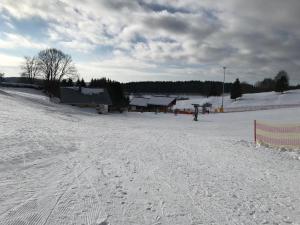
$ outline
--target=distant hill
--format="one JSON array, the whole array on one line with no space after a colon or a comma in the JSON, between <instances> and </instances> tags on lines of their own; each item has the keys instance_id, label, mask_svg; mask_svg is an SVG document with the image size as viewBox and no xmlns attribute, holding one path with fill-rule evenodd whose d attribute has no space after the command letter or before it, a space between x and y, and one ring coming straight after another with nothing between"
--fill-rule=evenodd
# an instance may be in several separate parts
<instances>
[{"instance_id":1,"label":"distant hill","mask_svg":"<svg viewBox=\"0 0 300 225\"><path fill-rule=\"evenodd\" d=\"M21 77L4 77L3 81L1 83L0 81L0 86L9 87L26 88L43 89L43 80L39 79L38 79L33 83L35 84L30 83L25 79Z\"/></svg>"},{"instance_id":2,"label":"distant hill","mask_svg":"<svg viewBox=\"0 0 300 225\"><path fill-rule=\"evenodd\" d=\"M21 83L21 81L20 77L4 77L4 82L11 83Z\"/></svg>"},{"instance_id":3,"label":"distant hill","mask_svg":"<svg viewBox=\"0 0 300 225\"><path fill-rule=\"evenodd\" d=\"M229 95L224 96L224 105L225 111L247 111L278 108L300 107L300 89L296 90L292 90L288 91L283 94L274 92L267 92L251 94L245 94L240 98L236 100L231 100ZM200 96L185 96L190 98L187 100L178 100L174 108L181 109L193 109L192 104L199 104L201 105L207 102L211 103L214 109L220 107L222 99L221 97L210 97L208 98Z\"/></svg>"},{"instance_id":4,"label":"distant hill","mask_svg":"<svg viewBox=\"0 0 300 225\"><path fill-rule=\"evenodd\" d=\"M30 84L26 78L20 77L4 77L4 78L3 82L10 83L15 83ZM35 79L35 80L34 84L38 85L42 85L43 84L43 80L41 79Z\"/></svg>"},{"instance_id":5,"label":"distant hill","mask_svg":"<svg viewBox=\"0 0 300 225\"><path fill-rule=\"evenodd\" d=\"M176 93L189 94L200 94L206 96L221 96L223 89L223 83L218 81L147 81L145 82L134 82L124 83L123 86L124 90L128 93L144 93L167 94L172 94ZM231 89L232 83L225 83L225 93L229 93Z\"/></svg>"}]
</instances>

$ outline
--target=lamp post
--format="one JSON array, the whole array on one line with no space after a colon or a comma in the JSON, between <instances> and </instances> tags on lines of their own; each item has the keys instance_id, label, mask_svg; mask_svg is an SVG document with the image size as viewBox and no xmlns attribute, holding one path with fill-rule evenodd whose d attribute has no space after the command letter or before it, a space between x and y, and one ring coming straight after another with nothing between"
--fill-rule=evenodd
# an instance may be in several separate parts
<instances>
[{"instance_id":1,"label":"lamp post","mask_svg":"<svg viewBox=\"0 0 300 225\"><path fill-rule=\"evenodd\" d=\"M226 68L224 65L223 69L224 71L223 84L222 99L221 112L225 111L224 110L224 99L225 85L225 80Z\"/></svg>"}]
</instances>

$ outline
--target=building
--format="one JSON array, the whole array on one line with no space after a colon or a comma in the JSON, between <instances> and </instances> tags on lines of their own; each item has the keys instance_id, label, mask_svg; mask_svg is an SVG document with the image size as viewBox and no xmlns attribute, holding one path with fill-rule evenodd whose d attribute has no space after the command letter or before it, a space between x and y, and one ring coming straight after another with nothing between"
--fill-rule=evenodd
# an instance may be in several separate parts
<instances>
[{"instance_id":1,"label":"building","mask_svg":"<svg viewBox=\"0 0 300 225\"><path fill-rule=\"evenodd\" d=\"M140 97L133 97L135 98L131 99L130 104L130 109L133 111L138 111L142 112L143 111L147 111L148 103L148 102L150 98Z\"/></svg>"},{"instance_id":2,"label":"building","mask_svg":"<svg viewBox=\"0 0 300 225\"><path fill-rule=\"evenodd\" d=\"M62 87L60 90L60 94L61 98L60 99L61 103L73 105L83 107L94 107L98 109L100 113L103 113L108 111L110 105L111 106L112 105L112 101L110 96L106 89L96 89L92 88L76 87Z\"/></svg>"},{"instance_id":3,"label":"building","mask_svg":"<svg viewBox=\"0 0 300 225\"><path fill-rule=\"evenodd\" d=\"M157 96L153 96L149 97L134 97L130 102L130 106L132 111L136 111L157 112L168 112L172 110L172 108L176 103L176 99L175 97Z\"/></svg>"}]
</instances>

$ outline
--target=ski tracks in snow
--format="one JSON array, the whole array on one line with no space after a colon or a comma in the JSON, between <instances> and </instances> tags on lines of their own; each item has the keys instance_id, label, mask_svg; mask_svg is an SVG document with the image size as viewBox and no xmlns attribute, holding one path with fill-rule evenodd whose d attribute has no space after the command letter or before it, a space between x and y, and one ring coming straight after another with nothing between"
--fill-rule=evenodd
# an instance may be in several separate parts
<instances>
[{"instance_id":1,"label":"ski tracks in snow","mask_svg":"<svg viewBox=\"0 0 300 225\"><path fill-rule=\"evenodd\" d=\"M8 111L1 109L1 124L11 124L1 141L6 140L0 149L2 161L0 175L0 224L11 225L59 224L112 225L145 225L252 224L300 224L299 169L299 162L281 153L255 147L245 142L221 135L228 131L216 132L210 128L211 124L195 123L184 117L173 117L165 115L105 115L101 116L85 113L71 107L59 106L51 103L41 104L31 99L28 104L22 101L22 110L13 110L19 105L11 97L0 101L7 101Z\"/></svg>"}]
</instances>

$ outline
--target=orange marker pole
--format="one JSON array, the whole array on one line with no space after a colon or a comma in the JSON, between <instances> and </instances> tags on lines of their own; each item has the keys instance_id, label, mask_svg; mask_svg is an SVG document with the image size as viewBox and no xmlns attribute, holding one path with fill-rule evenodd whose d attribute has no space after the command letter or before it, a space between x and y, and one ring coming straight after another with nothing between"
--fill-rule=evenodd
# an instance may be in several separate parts
<instances>
[{"instance_id":1,"label":"orange marker pole","mask_svg":"<svg viewBox=\"0 0 300 225\"><path fill-rule=\"evenodd\" d=\"M254 139L255 145L257 143L256 134L256 120L254 120Z\"/></svg>"}]
</instances>

